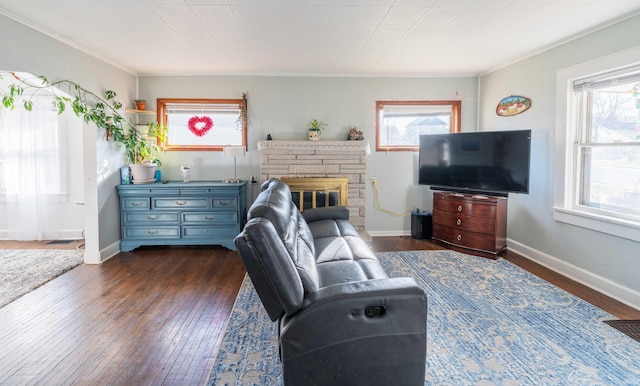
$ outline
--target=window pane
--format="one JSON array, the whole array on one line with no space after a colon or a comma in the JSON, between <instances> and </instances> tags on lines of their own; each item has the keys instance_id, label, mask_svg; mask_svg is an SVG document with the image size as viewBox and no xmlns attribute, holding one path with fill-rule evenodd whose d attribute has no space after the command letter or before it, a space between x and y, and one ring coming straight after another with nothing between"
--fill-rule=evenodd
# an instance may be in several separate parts
<instances>
[{"instance_id":1,"label":"window pane","mask_svg":"<svg viewBox=\"0 0 640 386\"><path fill-rule=\"evenodd\" d=\"M447 133L450 131L451 111L417 112L408 114L406 113L382 113L381 121L382 123L381 127L382 143L386 145L419 145L419 136L425 134L434 134Z\"/></svg>"},{"instance_id":2,"label":"window pane","mask_svg":"<svg viewBox=\"0 0 640 386\"><path fill-rule=\"evenodd\" d=\"M420 135L460 132L460 101L407 101L403 102L389 101L378 101L377 106L376 126L377 130L377 150L417 150L419 146Z\"/></svg>"},{"instance_id":3,"label":"window pane","mask_svg":"<svg viewBox=\"0 0 640 386\"><path fill-rule=\"evenodd\" d=\"M583 177L583 185L581 191L580 204L590 207L597 208L631 216L640 216L640 146L630 145L628 146L611 146L585 147L581 148L582 159L584 160Z\"/></svg>"},{"instance_id":4,"label":"window pane","mask_svg":"<svg viewBox=\"0 0 640 386\"><path fill-rule=\"evenodd\" d=\"M159 122L168 126L167 143L164 150L222 150L225 145L246 145L247 133L246 95L243 95L243 99L158 99L158 112Z\"/></svg>"},{"instance_id":5,"label":"window pane","mask_svg":"<svg viewBox=\"0 0 640 386\"><path fill-rule=\"evenodd\" d=\"M640 89L640 84L622 84L624 85L612 86L597 90L591 92L591 120L590 141L594 143L632 142L640 141L640 135L638 122L640 118L640 109L638 109L638 104L640 100L638 96L634 97L633 88Z\"/></svg>"},{"instance_id":6,"label":"window pane","mask_svg":"<svg viewBox=\"0 0 640 386\"><path fill-rule=\"evenodd\" d=\"M167 145L209 145L213 144L232 145L242 145L242 133L241 126L238 128L239 110L234 113L207 113L203 114L189 113L167 113L167 125L169 129Z\"/></svg>"}]
</instances>

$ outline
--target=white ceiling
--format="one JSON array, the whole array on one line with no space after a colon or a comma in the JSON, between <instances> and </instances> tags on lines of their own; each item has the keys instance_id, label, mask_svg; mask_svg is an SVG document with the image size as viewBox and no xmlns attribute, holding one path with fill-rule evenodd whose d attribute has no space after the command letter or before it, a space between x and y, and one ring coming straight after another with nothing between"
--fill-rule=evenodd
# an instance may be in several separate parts
<instances>
[{"instance_id":1,"label":"white ceiling","mask_svg":"<svg viewBox=\"0 0 640 386\"><path fill-rule=\"evenodd\" d=\"M640 12L640 0L18 0L0 0L0 12L132 73L142 75L211 74L399 76L475 76L514 62L559 43Z\"/></svg>"}]
</instances>

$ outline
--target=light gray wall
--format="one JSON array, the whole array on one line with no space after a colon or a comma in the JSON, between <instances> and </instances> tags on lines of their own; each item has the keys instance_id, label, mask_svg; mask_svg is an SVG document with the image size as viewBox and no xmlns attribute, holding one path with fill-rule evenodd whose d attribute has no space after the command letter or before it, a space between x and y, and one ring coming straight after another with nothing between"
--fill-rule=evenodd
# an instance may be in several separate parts
<instances>
[{"instance_id":1,"label":"light gray wall","mask_svg":"<svg viewBox=\"0 0 640 386\"><path fill-rule=\"evenodd\" d=\"M10 71L24 71L37 75L45 75L50 81L69 79L100 95L107 89L115 90L121 102L130 104L135 96L136 79L134 75L115 67L4 16L0 15L0 41L0 69ZM82 139L83 146L71 151L83 152L84 165L83 184L85 206L84 211L87 243L84 261L98 262L116 251L120 239L119 224L119 205L115 187L119 182L119 168L123 163L122 152L111 143L104 140L104 133L98 133L96 127L83 124ZM68 173L77 173L76 169L71 169Z\"/></svg>"},{"instance_id":2,"label":"light gray wall","mask_svg":"<svg viewBox=\"0 0 640 386\"><path fill-rule=\"evenodd\" d=\"M237 160L239 178L248 179L252 175L259 179L260 155L256 144L270 133L275 140L306 140L308 133L308 122L315 117L329 124L321 136L325 140L343 140L352 126L362 131L372 150L367 162L367 182L372 175L377 177L377 185L383 207L398 212L405 212L417 207L431 209L432 194L428 189L417 185L417 152L375 152L375 101L380 100L462 100L462 131L475 131L477 121L477 78L388 78L320 77L176 76L172 77L139 77L140 96L150 101L160 98L240 98L243 92L248 92L248 132L249 152L245 158ZM220 152L165 152L161 157L163 179L179 179L179 165L192 165L193 179L224 179L233 176L233 161L224 159ZM397 235L410 233L410 217L394 217L374 209L372 188L367 185L366 228L373 235Z\"/></svg>"},{"instance_id":3,"label":"light gray wall","mask_svg":"<svg viewBox=\"0 0 640 386\"><path fill-rule=\"evenodd\" d=\"M557 162L554 158L556 114L556 74L558 70L640 45L640 17L635 17L481 77L480 82L480 130L532 129L531 190L530 195L510 195L508 229L509 247L518 248L530 257L611 294L620 298L616 292L625 293L627 303L634 302L636 307L640 306L640 300L636 297L640 289L638 274L640 270L640 243L554 221L553 216L553 175ZM511 117L500 117L494 112L499 99L513 94L528 96L533 100L532 108L524 113Z\"/></svg>"}]
</instances>

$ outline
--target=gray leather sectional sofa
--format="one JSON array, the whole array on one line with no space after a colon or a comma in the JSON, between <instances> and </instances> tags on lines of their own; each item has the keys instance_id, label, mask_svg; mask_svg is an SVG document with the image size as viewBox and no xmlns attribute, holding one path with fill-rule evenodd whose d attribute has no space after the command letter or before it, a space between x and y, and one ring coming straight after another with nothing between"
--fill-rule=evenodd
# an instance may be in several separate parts
<instances>
[{"instance_id":1,"label":"gray leather sectional sofa","mask_svg":"<svg viewBox=\"0 0 640 386\"><path fill-rule=\"evenodd\" d=\"M288 186L280 180L271 179L263 183L261 192L249 209L247 222L243 231L235 238L235 244L262 303L271 320L279 323L280 358L283 366L283 378L286 385L424 385L426 352L426 322L427 296L412 278L390 278L376 256L350 223L348 209L343 207L331 207L305 210L303 216L293 202Z\"/></svg>"}]
</instances>

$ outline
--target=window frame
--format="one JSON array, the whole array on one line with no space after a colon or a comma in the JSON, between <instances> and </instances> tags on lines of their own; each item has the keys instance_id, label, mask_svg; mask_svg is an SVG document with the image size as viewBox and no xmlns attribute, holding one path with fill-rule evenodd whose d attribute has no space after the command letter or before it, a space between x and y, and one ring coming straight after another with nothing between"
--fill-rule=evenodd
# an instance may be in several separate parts
<instances>
[{"instance_id":1,"label":"window frame","mask_svg":"<svg viewBox=\"0 0 640 386\"><path fill-rule=\"evenodd\" d=\"M422 100L416 101L412 100L396 101L376 101L375 116L376 144L376 151L419 151L419 145L412 146L402 145L383 145L380 140L381 138L381 121L380 123L381 111L384 109L385 105L402 105L419 106L417 105L430 106L438 105L445 106L451 106L451 112L450 133L457 133L461 132L461 100Z\"/></svg>"},{"instance_id":2,"label":"window frame","mask_svg":"<svg viewBox=\"0 0 640 386\"><path fill-rule=\"evenodd\" d=\"M554 196L553 217L555 221L561 222L600 232L635 241L640 242L640 221L616 216L602 210L579 205L579 196L577 192L580 182L577 174L581 172L576 155L577 144L576 140L576 130L579 118L572 106L574 95L574 81L594 75L613 72L625 68L640 65L640 47L566 68L558 71L556 79L556 102L557 106L556 115L555 147L556 165L554 176Z\"/></svg>"},{"instance_id":3,"label":"window frame","mask_svg":"<svg viewBox=\"0 0 640 386\"><path fill-rule=\"evenodd\" d=\"M245 94L242 99L217 99L195 98L157 98L157 120L159 124L167 125L167 104L177 103L200 104L218 104L222 105L237 104L240 110L240 117L242 121L242 146L247 147L247 101ZM199 145L175 145L167 144L163 147L163 151L222 151L227 144ZM168 128L169 135L171 128Z\"/></svg>"}]
</instances>

